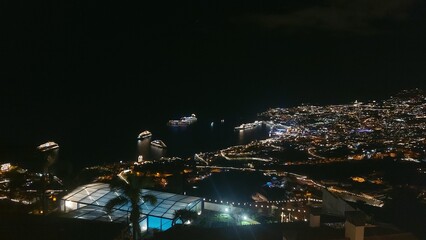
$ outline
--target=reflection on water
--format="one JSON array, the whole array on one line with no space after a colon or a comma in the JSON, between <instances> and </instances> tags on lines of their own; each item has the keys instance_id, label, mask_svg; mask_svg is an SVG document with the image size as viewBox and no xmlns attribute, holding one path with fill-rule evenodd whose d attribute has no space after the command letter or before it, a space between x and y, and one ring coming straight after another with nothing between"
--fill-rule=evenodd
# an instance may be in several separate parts
<instances>
[{"instance_id":1,"label":"reflection on water","mask_svg":"<svg viewBox=\"0 0 426 240\"><path fill-rule=\"evenodd\" d=\"M142 155L144 160L149 158L150 148L151 147L150 142L150 138L144 138L146 139L138 140L138 155Z\"/></svg>"},{"instance_id":2,"label":"reflection on water","mask_svg":"<svg viewBox=\"0 0 426 240\"><path fill-rule=\"evenodd\" d=\"M264 125L260 126L257 126L253 128L249 129L242 130L236 131L238 135L237 145L242 145L250 143L252 141L266 138L265 133L268 133L269 131L266 126L262 126Z\"/></svg>"},{"instance_id":3,"label":"reflection on water","mask_svg":"<svg viewBox=\"0 0 426 240\"><path fill-rule=\"evenodd\" d=\"M256 131L257 130L259 130L255 128L251 129L241 130L236 131L238 132L238 142L237 140L238 145L241 145L246 144L251 141L255 139Z\"/></svg>"},{"instance_id":4,"label":"reflection on water","mask_svg":"<svg viewBox=\"0 0 426 240\"><path fill-rule=\"evenodd\" d=\"M149 159L156 160L157 160L164 156L165 158L167 151L165 148L161 148L153 146L152 145L150 149L151 151L151 158Z\"/></svg>"},{"instance_id":5,"label":"reflection on water","mask_svg":"<svg viewBox=\"0 0 426 240\"><path fill-rule=\"evenodd\" d=\"M151 145L150 142L151 142L151 138L146 138L142 140L138 140L138 155L143 157L144 160L157 160L163 157L167 156L167 149L163 148L156 147Z\"/></svg>"},{"instance_id":6,"label":"reflection on water","mask_svg":"<svg viewBox=\"0 0 426 240\"><path fill-rule=\"evenodd\" d=\"M183 158L192 157L194 153L202 152L213 151L229 147L229 146L246 144L254 140L264 139L268 138L269 128L264 125L253 128L240 131L235 131L233 128L239 124L235 121L220 122L220 121L212 123L211 119L202 119L189 126L161 126L157 128L151 128L154 139L162 139L167 146L167 149L158 148L150 145L152 138L148 138L138 141L138 155L142 155L145 160L155 160L164 157L179 157Z\"/></svg>"}]
</instances>

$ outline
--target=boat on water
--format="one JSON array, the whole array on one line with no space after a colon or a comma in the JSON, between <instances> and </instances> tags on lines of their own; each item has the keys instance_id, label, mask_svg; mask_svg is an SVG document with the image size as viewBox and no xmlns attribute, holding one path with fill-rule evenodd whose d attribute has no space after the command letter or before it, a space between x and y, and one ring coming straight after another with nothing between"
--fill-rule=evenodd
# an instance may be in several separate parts
<instances>
[{"instance_id":1,"label":"boat on water","mask_svg":"<svg viewBox=\"0 0 426 240\"><path fill-rule=\"evenodd\" d=\"M169 120L167 124L167 125L172 126L185 126L190 125L190 123L183 120Z\"/></svg>"},{"instance_id":2,"label":"boat on water","mask_svg":"<svg viewBox=\"0 0 426 240\"><path fill-rule=\"evenodd\" d=\"M191 114L190 116L185 116L180 119L181 120L192 123L197 121L197 118L195 114Z\"/></svg>"},{"instance_id":3,"label":"boat on water","mask_svg":"<svg viewBox=\"0 0 426 240\"><path fill-rule=\"evenodd\" d=\"M234 129L237 130L246 130L254 128L262 124L262 122L258 121L256 121L252 123L244 123L240 125L235 127Z\"/></svg>"},{"instance_id":4,"label":"boat on water","mask_svg":"<svg viewBox=\"0 0 426 240\"><path fill-rule=\"evenodd\" d=\"M38 146L38 147L36 148L42 152L44 152L50 150L59 148L59 145L57 143L50 141L48 142L47 142Z\"/></svg>"},{"instance_id":5,"label":"boat on water","mask_svg":"<svg viewBox=\"0 0 426 240\"><path fill-rule=\"evenodd\" d=\"M138 139L142 139L151 137L152 135L152 133L150 131L146 130L142 132L138 135Z\"/></svg>"},{"instance_id":6,"label":"boat on water","mask_svg":"<svg viewBox=\"0 0 426 240\"><path fill-rule=\"evenodd\" d=\"M197 118L195 114L191 114L191 116L186 116L179 118L181 119L175 120L169 120L167 124L167 125L172 126L187 126L191 124L192 124L197 121Z\"/></svg>"},{"instance_id":7,"label":"boat on water","mask_svg":"<svg viewBox=\"0 0 426 240\"><path fill-rule=\"evenodd\" d=\"M235 127L234 129L237 130L245 130L254 128L255 126L249 123L244 123L246 124L242 124L240 125Z\"/></svg>"},{"instance_id":8,"label":"boat on water","mask_svg":"<svg viewBox=\"0 0 426 240\"><path fill-rule=\"evenodd\" d=\"M257 192L251 196L254 201L257 202L267 202L268 200L268 198L260 193L258 192Z\"/></svg>"},{"instance_id":9,"label":"boat on water","mask_svg":"<svg viewBox=\"0 0 426 240\"><path fill-rule=\"evenodd\" d=\"M161 140L153 140L152 142L151 140L151 145L156 147L163 148L167 148L166 144Z\"/></svg>"}]
</instances>

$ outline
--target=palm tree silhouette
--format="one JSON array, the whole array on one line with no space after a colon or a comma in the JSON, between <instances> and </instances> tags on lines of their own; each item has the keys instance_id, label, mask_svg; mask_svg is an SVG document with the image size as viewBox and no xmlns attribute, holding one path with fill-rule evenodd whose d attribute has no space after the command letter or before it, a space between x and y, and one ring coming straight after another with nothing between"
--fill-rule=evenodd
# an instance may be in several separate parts
<instances>
[{"instance_id":1,"label":"palm tree silhouette","mask_svg":"<svg viewBox=\"0 0 426 240\"><path fill-rule=\"evenodd\" d=\"M182 224L183 224L188 221L192 221L196 219L198 216L197 212L193 211L194 210L182 209L178 209L180 210L176 210L174 214L174 218L172 222L173 225L176 225L177 221L180 220L181 220Z\"/></svg>"},{"instance_id":2,"label":"palm tree silhouette","mask_svg":"<svg viewBox=\"0 0 426 240\"><path fill-rule=\"evenodd\" d=\"M111 213L115 206L122 205L130 202L130 221L132 225L132 235L134 240L140 239L141 235L141 231L139 223L141 212L140 203L144 204L147 202L153 205L157 203L157 198L151 194L142 195L142 189L148 187L153 186L153 181L151 177L137 173L129 172L130 173L123 174L121 173L109 183L112 190L121 190L123 194L114 198L109 200L105 206L105 210L109 213Z\"/></svg>"}]
</instances>

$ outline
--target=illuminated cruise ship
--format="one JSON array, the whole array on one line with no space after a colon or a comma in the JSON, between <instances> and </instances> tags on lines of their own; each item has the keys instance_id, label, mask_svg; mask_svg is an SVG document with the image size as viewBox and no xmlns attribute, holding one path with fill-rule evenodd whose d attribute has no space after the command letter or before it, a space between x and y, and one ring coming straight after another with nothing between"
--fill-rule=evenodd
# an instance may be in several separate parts
<instances>
[{"instance_id":1,"label":"illuminated cruise ship","mask_svg":"<svg viewBox=\"0 0 426 240\"><path fill-rule=\"evenodd\" d=\"M258 192L256 192L256 193L252 195L252 199L256 202L267 202L268 200L268 198Z\"/></svg>"},{"instance_id":2,"label":"illuminated cruise ship","mask_svg":"<svg viewBox=\"0 0 426 240\"><path fill-rule=\"evenodd\" d=\"M191 114L191 116L187 116L183 117L178 120L169 120L167 124L170 126L187 126L197 121L197 118L195 114Z\"/></svg>"},{"instance_id":3,"label":"illuminated cruise ship","mask_svg":"<svg viewBox=\"0 0 426 240\"><path fill-rule=\"evenodd\" d=\"M57 143L50 141L48 142L47 142L38 146L38 147L36 148L42 152L44 152L50 150L59 148L59 145Z\"/></svg>"},{"instance_id":4,"label":"illuminated cruise ship","mask_svg":"<svg viewBox=\"0 0 426 240\"><path fill-rule=\"evenodd\" d=\"M142 132L138 135L138 139L142 139L151 137L152 135L152 133L150 131L146 130Z\"/></svg>"},{"instance_id":5,"label":"illuminated cruise ship","mask_svg":"<svg viewBox=\"0 0 426 240\"><path fill-rule=\"evenodd\" d=\"M252 123L244 123L240 125L235 127L234 129L237 130L246 130L254 128L260 125L261 125L262 122L256 121Z\"/></svg>"},{"instance_id":6,"label":"illuminated cruise ship","mask_svg":"<svg viewBox=\"0 0 426 240\"><path fill-rule=\"evenodd\" d=\"M151 145L152 145L156 147L163 148L167 148L166 144L162 141L160 140L153 140L152 142L151 140Z\"/></svg>"}]
</instances>

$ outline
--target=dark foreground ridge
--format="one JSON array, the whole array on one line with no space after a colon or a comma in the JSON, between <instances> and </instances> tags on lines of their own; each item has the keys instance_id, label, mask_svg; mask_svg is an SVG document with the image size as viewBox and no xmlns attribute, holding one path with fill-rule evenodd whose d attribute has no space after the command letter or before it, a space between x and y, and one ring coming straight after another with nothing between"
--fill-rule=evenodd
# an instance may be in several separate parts
<instances>
[{"instance_id":1,"label":"dark foreground ridge","mask_svg":"<svg viewBox=\"0 0 426 240\"><path fill-rule=\"evenodd\" d=\"M121 224L98 221L91 221L80 219L75 219L52 216L43 216L35 215L2 213L0 220L0 239L17 240L31 239L56 240L60 239L63 240L86 240L101 239L105 240L120 239L125 226Z\"/></svg>"}]
</instances>

